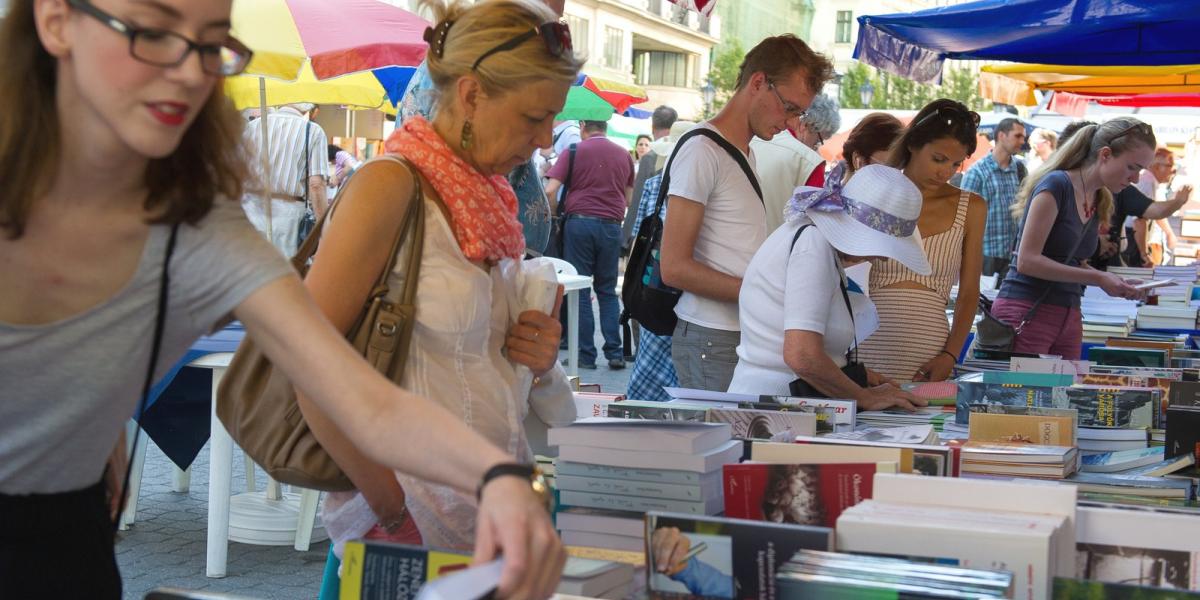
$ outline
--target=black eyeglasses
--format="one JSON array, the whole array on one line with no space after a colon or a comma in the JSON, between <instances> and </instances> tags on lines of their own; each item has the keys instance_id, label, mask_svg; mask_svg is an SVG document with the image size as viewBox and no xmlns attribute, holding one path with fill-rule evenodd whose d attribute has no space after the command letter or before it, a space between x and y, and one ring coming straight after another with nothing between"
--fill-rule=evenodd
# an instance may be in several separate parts
<instances>
[{"instance_id":1,"label":"black eyeglasses","mask_svg":"<svg viewBox=\"0 0 1200 600\"><path fill-rule=\"evenodd\" d=\"M979 114L973 111L966 111L957 107L951 106L944 106L938 108L915 123L912 127L914 130L936 119L945 119L946 126L952 126L955 120L961 120L961 124L968 124L977 129L981 119Z\"/></svg>"},{"instance_id":2,"label":"black eyeglasses","mask_svg":"<svg viewBox=\"0 0 1200 600\"><path fill-rule=\"evenodd\" d=\"M804 118L807 113L806 109L798 106L791 102L784 99L777 90L775 85L772 81L768 80L768 88L771 89L783 107L785 114L792 118Z\"/></svg>"},{"instance_id":3,"label":"black eyeglasses","mask_svg":"<svg viewBox=\"0 0 1200 600\"><path fill-rule=\"evenodd\" d=\"M570 31L567 23L555 21L555 22L544 23L487 51L476 60L472 66L472 71L476 70L482 61L490 56L500 52L511 50L528 40L540 35L549 54L556 58L562 58L572 53L573 49Z\"/></svg>"},{"instance_id":4,"label":"black eyeglasses","mask_svg":"<svg viewBox=\"0 0 1200 600\"><path fill-rule=\"evenodd\" d=\"M244 72L253 55L252 51L232 37L219 44L199 44L177 33L164 30L134 27L84 0L67 0L70 6L94 18L111 29L127 37L130 42L129 51L132 57L144 63L161 67L174 67L182 64L193 50L199 54L203 71L211 75L222 76L232 76Z\"/></svg>"}]
</instances>

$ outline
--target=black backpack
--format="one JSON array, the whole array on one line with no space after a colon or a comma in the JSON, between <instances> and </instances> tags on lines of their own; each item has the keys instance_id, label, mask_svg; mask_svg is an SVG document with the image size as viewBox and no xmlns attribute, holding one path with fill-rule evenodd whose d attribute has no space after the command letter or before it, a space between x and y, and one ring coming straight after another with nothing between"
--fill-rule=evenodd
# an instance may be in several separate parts
<instances>
[{"instance_id":1,"label":"black backpack","mask_svg":"<svg viewBox=\"0 0 1200 600\"><path fill-rule=\"evenodd\" d=\"M684 143L696 136L704 136L710 138L726 151L739 165L750 182L761 202L763 195L756 176L741 152L716 132L710 129L697 127L681 136L666 164L654 209L641 223L631 249L623 280L622 299L624 306L620 319L625 335L625 355L631 355L631 343L628 324L630 319L637 320L641 327L657 335L672 336L677 320L674 310L682 291L662 283L660 264L660 250L663 227L663 222L660 215L667 198L670 185L670 169L675 156Z\"/></svg>"}]
</instances>

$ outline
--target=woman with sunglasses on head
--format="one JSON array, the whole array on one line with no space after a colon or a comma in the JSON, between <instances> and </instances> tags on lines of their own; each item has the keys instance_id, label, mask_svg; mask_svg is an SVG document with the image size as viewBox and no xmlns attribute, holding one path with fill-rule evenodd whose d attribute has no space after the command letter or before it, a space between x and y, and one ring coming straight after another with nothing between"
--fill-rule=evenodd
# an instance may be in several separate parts
<instances>
[{"instance_id":1,"label":"woman with sunglasses on head","mask_svg":"<svg viewBox=\"0 0 1200 600\"><path fill-rule=\"evenodd\" d=\"M947 380L972 326L979 292L979 276L982 265L982 240L987 206L980 197L950 185L948 181L975 150L979 116L960 103L949 99L938 99L925 106L893 144L888 162L902 171L922 192L922 208L918 227L933 273L921 276L895 260L874 260L869 277L870 296L879 310L880 328L863 343L861 350L865 364L897 382ZM945 312L955 280L960 286L952 325L948 325Z\"/></svg>"},{"instance_id":2,"label":"woman with sunglasses on head","mask_svg":"<svg viewBox=\"0 0 1200 600\"><path fill-rule=\"evenodd\" d=\"M1078 130L1023 182L1013 207L1013 217L1022 219L1016 256L991 311L995 318L1017 329L1012 350L1023 353L1052 353L1071 360L1080 358L1082 347L1082 318L1079 306L1084 284L1097 286L1110 296L1139 299L1143 293L1116 275L1092 268L1086 261L1097 248L1099 224L1109 222L1114 208L1113 194L1136 182L1142 169L1153 161L1156 142L1151 127L1132 117L1118 117L1099 125L1090 124Z\"/></svg>"},{"instance_id":3,"label":"woman with sunglasses on head","mask_svg":"<svg viewBox=\"0 0 1200 600\"><path fill-rule=\"evenodd\" d=\"M431 121L417 115L407 119L385 143L386 152L405 160L412 171L385 159L362 165L343 192L304 284L335 327L349 330L388 258L414 188L423 191L425 229L416 296L416 314L408 365L399 383L406 389L434 399L491 442L528 461L533 458L523 421L530 411L550 425L567 425L575 419L574 405L563 369L556 363L561 332L558 316L529 310L512 320L508 303L520 294L512 280L504 277L501 260L521 261L525 246L514 193L504 176L539 148L551 145L553 123L583 62L573 54L568 29L546 5L530 0L496 0L472 5L431 3L437 24L428 31L427 67L437 94ZM475 498L450 487L422 481L394 471L356 449L360 439L327 422L326 410L301 400L302 410L317 436L355 483L359 491L329 494L322 518L340 553L341 543L373 531L381 536L410 540L414 523L425 545L462 550L471 548L476 533ZM397 260L389 281L399 287L407 275L405 260ZM523 364L537 377L531 391L516 369Z\"/></svg>"},{"instance_id":4,"label":"woman with sunglasses on head","mask_svg":"<svg viewBox=\"0 0 1200 600\"><path fill-rule=\"evenodd\" d=\"M0 521L0 596L18 598L120 598L122 586L112 547L125 453L120 431L154 380L160 379L194 342L232 312L273 362L376 462L445 484L465 494L479 494L477 559L488 560L499 551L507 557L502 594L525 599L551 594L565 556L529 477L533 470L470 429L441 406L389 383L361 358L323 316L283 258L249 225L238 201L245 176L240 139L241 120L222 93L222 77L242 72L251 53L230 36L231 1L15 0L0 27L0 181L0 281L6 282L0 303Z\"/></svg>"}]
</instances>

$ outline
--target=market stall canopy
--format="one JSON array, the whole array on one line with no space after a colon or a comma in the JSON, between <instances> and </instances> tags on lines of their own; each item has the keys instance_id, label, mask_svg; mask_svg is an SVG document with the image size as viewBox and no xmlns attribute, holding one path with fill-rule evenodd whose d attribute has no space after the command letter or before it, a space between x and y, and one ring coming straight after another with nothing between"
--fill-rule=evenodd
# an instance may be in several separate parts
<instances>
[{"instance_id":1,"label":"market stall canopy","mask_svg":"<svg viewBox=\"0 0 1200 600\"><path fill-rule=\"evenodd\" d=\"M390 67L375 71L350 74L322 81L317 79L310 65L305 64L302 68L299 78L295 81L285 81L266 79L266 106L279 106L296 103L306 102L383 110L395 114L395 99L400 97L415 71L413 67ZM226 79L225 91L239 110L262 106L259 76L242 75ZM385 86L383 81L387 81L390 88Z\"/></svg>"},{"instance_id":2,"label":"market stall canopy","mask_svg":"<svg viewBox=\"0 0 1200 600\"><path fill-rule=\"evenodd\" d=\"M644 102L648 100L645 90L638 86L580 74L574 84L570 87L563 111L555 118L559 120L582 120L607 121L615 114L623 114L630 110L632 105Z\"/></svg>"},{"instance_id":3,"label":"market stall canopy","mask_svg":"<svg viewBox=\"0 0 1200 600\"><path fill-rule=\"evenodd\" d=\"M1152 66L1095 66L1028 64L986 65L982 67L979 82L981 96L1005 104L1030 106L1038 104L1033 90L1092 94L1136 95L1141 94L1179 94L1200 93L1200 64Z\"/></svg>"},{"instance_id":4,"label":"market stall canopy","mask_svg":"<svg viewBox=\"0 0 1200 600\"><path fill-rule=\"evenodd\" d=\"M944 59L971 59L1071 65L1163 65L1200 64L1200 11L1195 0L983 0L907 13L859 17L860 30L853 58L881 69L924 83L939 83Z\"/></svg>"},{"instance_id":5,"label":"market stall canopy","mask_svg":"<svg viewBox=\"0 0 1200 600\"><path fill-rule=\"evenodd\" d=\"M422 35L429 22L407 10L376 0L235 0L232 14L233 34L256 53L245 73L290 81L298 79L306 62L310 62L315 79L322 80L346 74L394 66L416 66L423 60L427 47Z\"/></svg>"}]
</instances>

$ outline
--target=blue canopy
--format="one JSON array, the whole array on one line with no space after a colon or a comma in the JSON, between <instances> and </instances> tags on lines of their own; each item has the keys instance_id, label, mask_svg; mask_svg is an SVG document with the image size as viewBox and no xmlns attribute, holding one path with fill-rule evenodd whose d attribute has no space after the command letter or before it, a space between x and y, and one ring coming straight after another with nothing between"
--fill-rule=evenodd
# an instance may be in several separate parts
<instances>
[{"instance_id":1,"label":"blue canopy","mask_svg":"<svg viewBox=\"0 0 1200 600\"><path fill-rule=\"evenodd\" d=\"M1200 64L1200 4L1195 0L984 0L908 13L859 17L860 30L853 58L881 69L924 83L940 83L942 62L947 58L990 60L1068 65L1157 65Z\"/></svg>"}]
</instances>

